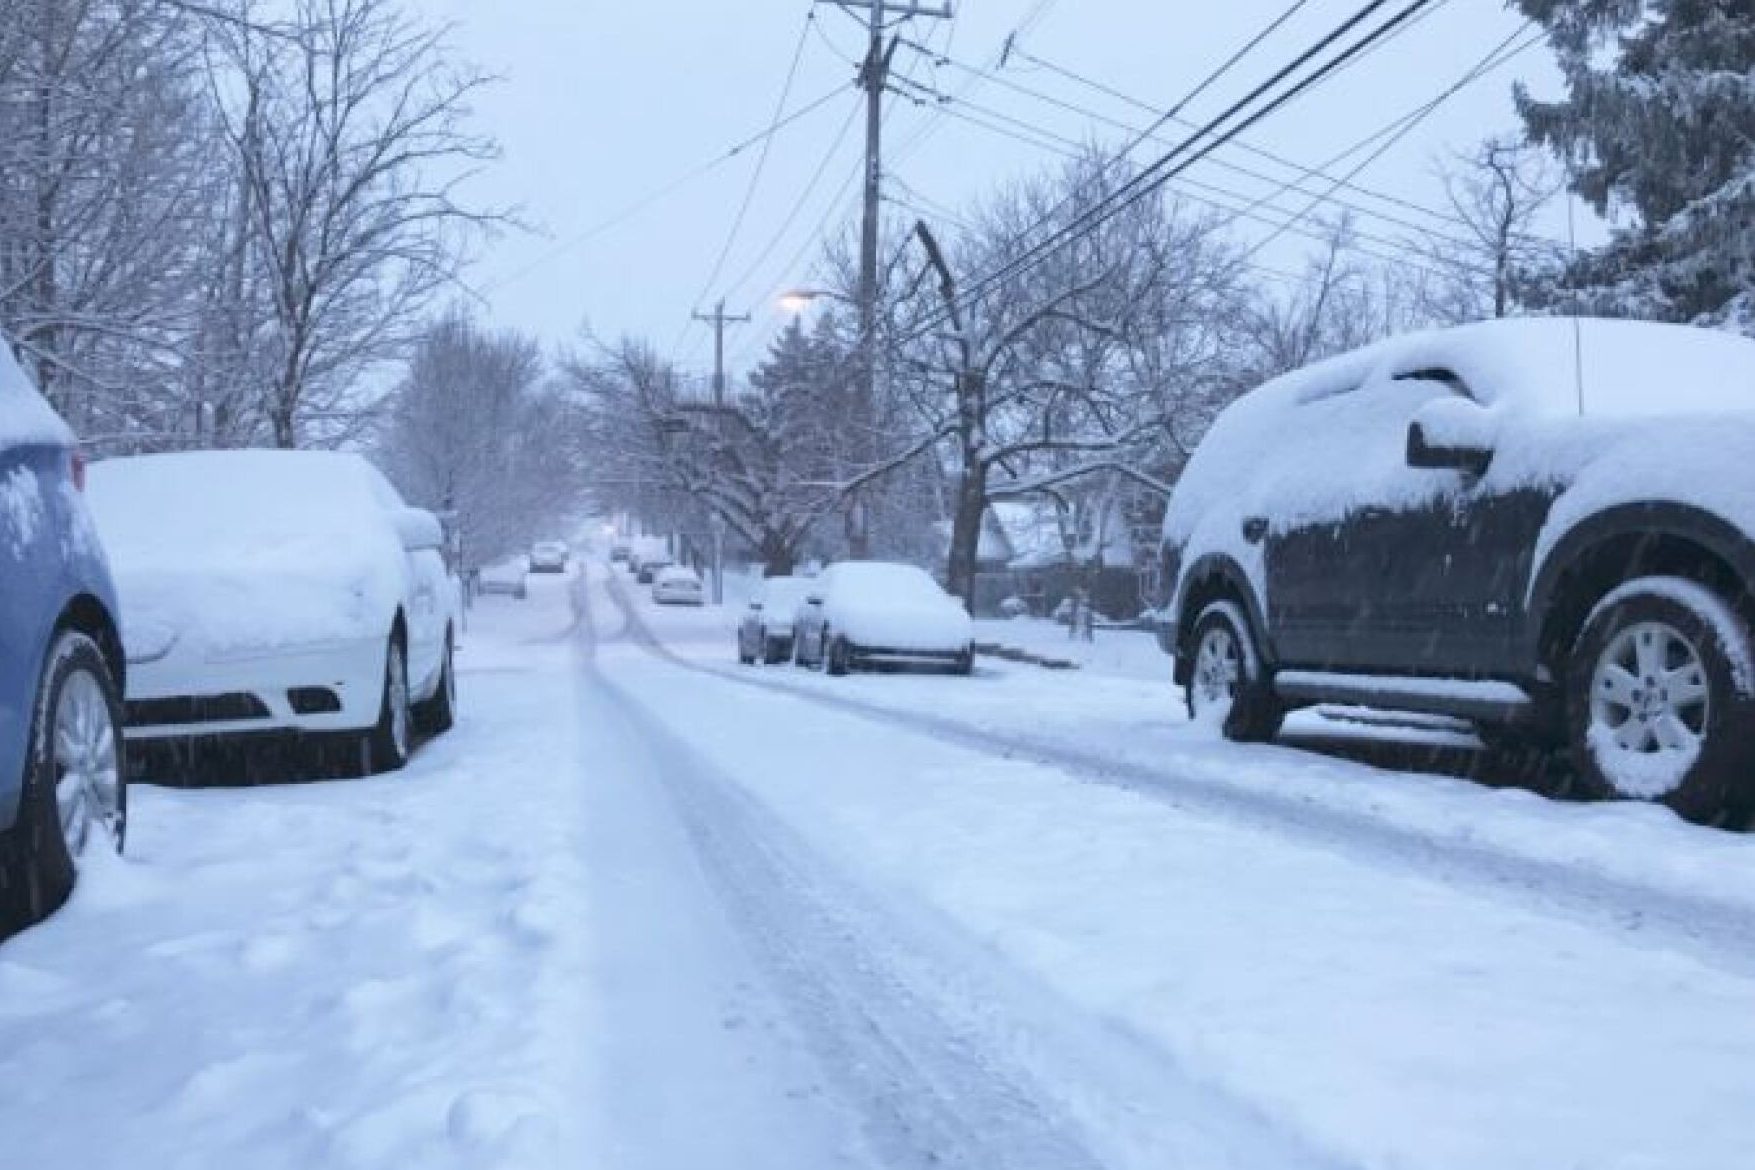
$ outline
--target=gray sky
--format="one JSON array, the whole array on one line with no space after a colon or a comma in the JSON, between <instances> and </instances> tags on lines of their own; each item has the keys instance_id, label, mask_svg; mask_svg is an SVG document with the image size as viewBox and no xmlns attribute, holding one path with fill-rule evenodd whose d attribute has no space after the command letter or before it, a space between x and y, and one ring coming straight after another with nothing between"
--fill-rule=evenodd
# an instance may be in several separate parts
<instances>
[{"instance_id":1,"label":"gray sky","mask_svg":"<svg viewBox=\"0 0 1755 1170\"><path fill-rule=\"evenodd\" d=\"M478 198L519 205L544 234L510 236L492 244L470 279L486 295L492 320L535 332L550 343L570 340L587 320L599 334L639 333L701 367L710 361L707 331L688 324L691 311L726 296L729 310L755 314L729 341L734 374L744 372L785 316L773 304L776 291L808 280L814 235L854 214L861 125L852 116L862 97L850 84L862 34L849 13L821 4L806 35L810 0L619 0L418 0L458 26L455 42L475 63L505 79L477 104L481 123L504 145L504 159L475 186ZM903 34L976 69L993 65L1007 34L1024 26L1018 44L1028 53L1146 103L1166 107L1289 5L1284 0L959 0L955 21L915 20ZM1410 30L1251 132L1248 141L1291 159L1320 164L1453 84L1522 23L1497 0L1448 0ZM885 133L894 193L929 208L963 209L1004 180L1057 162L1051 152L893 98ZM1517 127L1510 94L1515 79L1551 92L1557 74L1540 43L1448 101L1359 176L1357 183L1435 208L1444 203L1433 165L1441 153ZM950 108L984 120L1014 119L1055 136L1120 145L1126 132L1017 92L1015 85L1141 128L1151 115L1020 58L979 84L955 65L935 68L903 48L897 70L964 100ZM706 284L756 162L756 147L688 181L608 230L580 238L767 125L801 35L804 43L789 108L840 90L837 96L775 137L760 186L717 282ZM1211 117L1358 7L1360 0L1309 0L1296 17L1185 111L1193 119ZM1188 177L1253 198L1272 185L1204 163ZM1293 235L1269 245L1260 260L1278 269L1294 269L1307 242ZM1283 180L1289 171L1230 149L1220 157ZM1399 218L1426 223L1421 214L1379 200L1353 199ZM788 216L825 158L822 179L788 227ZM1388 237L1395 225L1361 217L1360 230ZM1259 238L1269 227L1240 221L1239 239ZM1304 207L1307 196L1278 200L1288 211ZM1164 148L1147 143L1134 156L1148 159ZM1184 189L1237 205L1233 197Z\"/></svg>"}]
</instances>

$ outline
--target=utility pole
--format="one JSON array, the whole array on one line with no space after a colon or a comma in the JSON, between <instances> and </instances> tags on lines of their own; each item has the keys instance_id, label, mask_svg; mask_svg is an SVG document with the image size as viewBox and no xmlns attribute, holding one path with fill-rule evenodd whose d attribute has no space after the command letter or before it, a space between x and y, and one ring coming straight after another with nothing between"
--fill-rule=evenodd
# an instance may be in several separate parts
<instances>
[{"instance_id":1,"label":"utility pole","mask_svg":"<svg viewBox=\"0 0 1755 1170\"><path fill-rule=\"evenodd\" d=\"M725 301L721 299L711 314L693 313L695 319L712 324L714 331L714 368L712 385L715 411L715 434L723 442L723 412L725 405L726 377L724 366L724 332L727 324L747 323L751 319L749 314L728 315L725 310ZM709 514L713 544L713 601L715 605L723 605L723 519L716 508Z\"/></svg>"},{"instance_id":2,"label":"utility pole","mask_svg":"<svg viewBox=\"0 0 1755 1170\"><path fill-rule=\"evenodd\" d=\"M816 0L847 9L867 9L868 48L858 81L866 94L866 139L859 278L857 297L859 317L859 393L853 420L855 458L866 454L872 435L874 410L879 396L880 364L876 334L880 291L878 278L882 177L882 130L883 98L896 42L885 45L886 20L916 17L950 18L954 15L948 0L942 8L928 8L905 0ZM850 503L846 533L851 557L859 559L869 556L869 517L864 501L857 496Z\"/></svg>"}]
</instances>

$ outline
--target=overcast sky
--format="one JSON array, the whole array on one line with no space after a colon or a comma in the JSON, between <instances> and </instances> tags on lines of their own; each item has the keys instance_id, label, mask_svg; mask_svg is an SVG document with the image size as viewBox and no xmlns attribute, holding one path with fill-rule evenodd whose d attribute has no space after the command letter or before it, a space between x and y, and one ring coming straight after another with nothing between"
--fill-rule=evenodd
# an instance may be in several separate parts
<instances>
[{"instance_id":1,"label":"overcast sky","mask_svg":"<svg viewBox=\"0 0 1755 1170\"><path fill-rule=\"evenodd\" d=\"M785 317L773 304L778 291L807 281L822 229L855 215L861 128L851 62L863 49L856 17L831 5L804 0L415 0L456 25L455 43L474 63L504 79L478 103L479 122L503 144L505 158L475 185L478 199L520 206L539 234L508 236L492 244L471 276L495 322L529 330L551 343L572 339L587 321L599 335L642 334L699 368L711 361L706 329L689 325L690 312L726 297L728 311L754 313L729 341L733 372L741 375ZM1139 102L1166 108L1289 5L1287 0L957 0L955 20L914 19L900 31L959 64L937 66L905 47L896 54L897 72L960 99L945 112L893 99L885 130L892 195L916 204L897 213L942 220L1011 177L1056 164L1054 154L963 120L1014 120L1059 138L1121 144L1128 136L1101 118L1142 126L1152 118L1138 107L1015 55L983 82L962 68L990 69L1011 32L1025 53ZM1249 142L1290 159L1320 164L1454 84L1522 24L1499 0L1441 0L1436 10L1396 39L1250 132ZM1459 92L1359 176L1359 184L1433 208L1444 204L1434 164L1445 152L1518 127L1510 92L1515 80L1552 92L1556 75L1545 44ZM1196 120L1211 117L1360 6L1358 0L1308 0L1294 18L1185 111ZM757 160L758 149L677 183L769 123L800 39L804 42L788 108L836 95L775 137L760 184L718 279L707 284ZM1240 204L1211 186L1253 198L1274 186L1210 163L1188 174L1208 187L1183 193ZM1262 253L1264 264L1296 270L1306 241L1289 234ZM1219 157L1283 181L1290 173L1259 157L1229 149ZM1426 222L1419 211L1355 195L1353 201L1404 220ZM1359 218L1360 230L1387 237L1399 229L1381 219ZM1240 221L1238 236L1255 239L1272 229ZM642 209L605 230L595 230L636 204ZM1308 198L1290 194L1277 202L1290 212ZM1072 111L1018 91L1040 91ZM800 203L819 166L822 179Z\"/></svg>"}]
</instances>

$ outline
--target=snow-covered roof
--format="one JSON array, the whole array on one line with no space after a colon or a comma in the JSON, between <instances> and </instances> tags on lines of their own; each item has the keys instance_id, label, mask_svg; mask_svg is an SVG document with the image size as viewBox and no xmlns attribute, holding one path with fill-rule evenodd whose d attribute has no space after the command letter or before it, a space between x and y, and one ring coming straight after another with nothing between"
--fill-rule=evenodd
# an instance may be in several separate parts
<instances>
[{"instance_id":1,"label":"snow-covered roof","mask_svg":"<svg viewBox=\"0 0 1755 1170\"><path fill-rule=\"evenodd\" d=\"M1421 370L1442 369L1456 374L1478 402L1536 414L1613 417L1755 411L1755 341L1730 333L1688 326L1624 320L1552 317L1502 319L1398 336L1312 365L1270 381L1247 396L1278 400L1309 401L1353 388L1368 380Z\"/></svg>"},{"instance_id":2,"label":"snow-covered roof","mask_svg":"<svg viewBox=\"0 0 1755 1170\"><path fill-rule=\"evenodd\" d=\"M35 389L14 357L9 345L0 335L0 446L34 443L65 445L73 442L72 432Z\"/></svg>"}]
</instances>

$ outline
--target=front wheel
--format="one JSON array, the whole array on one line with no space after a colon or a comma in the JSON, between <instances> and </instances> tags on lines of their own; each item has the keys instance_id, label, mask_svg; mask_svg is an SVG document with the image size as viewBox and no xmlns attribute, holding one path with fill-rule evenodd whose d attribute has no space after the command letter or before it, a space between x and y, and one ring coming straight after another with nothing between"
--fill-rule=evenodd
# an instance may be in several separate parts
<instances>
[{"instance_id":1,"label":"front wheel","mask_svg":"<svg viewBox=\"0 0 1755 1170\"><path fill-rule=\"evenodd\" d=\"M369 774L396 771L405 766L411 754L411 715L405 653L401 637L397 635L390 640L387 651L378 723L364 736L363 749L365 769Z\"/></svg>"},{"instance_id":2,"label":"front wheel","mask_svg":"<svg viewBox=\"0 0 1755 1170\"><path fill-rule=\"evenodd\" d=\"M34 706L18 818L10 834L4 894L5 934L32 925L60 906L71 891L80 859L98 849L122 851L126 837L127 795L122 762L121 697L107 662L95 642L80 633L61 634L51 647Z\"/></svg>"},{"instance_id":3,"label":"front wheel","mask_svg":"<svg viewBox=\"0 0 1755 1170\"><path fill-rule=\"evenodd\" d=\"M1238 605L1228 600L1209 604L1198 617L1190 641L1193 657L1184 697L1191 720L1217 722L1226 738L1243 743L1269 740L1279 731L1285 712L1266 679L1249 622Z\"/></svg>"},{"instance_id":4,"label":"front wheel","mask_svg":"<svg viewBox=\"0 0 1755 1170\"><path fill-rule=\"evenodd\" d=\"M449 731L455 722L456 689L453 656L454 651L452 635L447 631L439 679L433 695L416 706L413 713L415 727L422 735L433 736Z\"/></svg>"},{"instance_id":5,"label":"front wheel","mask_svg":"<svg viewBox=\"0 0 1755 1170\"><path fill-rule=\"evenodd\" d=\"M1623 585L1598 604L1586 621L1573 652L1568 673L1568 721L1575 766L1586 795L1660 802L1690 821L1714 823L1744 797L1755 756L1755 654L1747 624L1721 597L1699 584L1681 578L1646 578Z\"/></svg>"}]
</instances>

